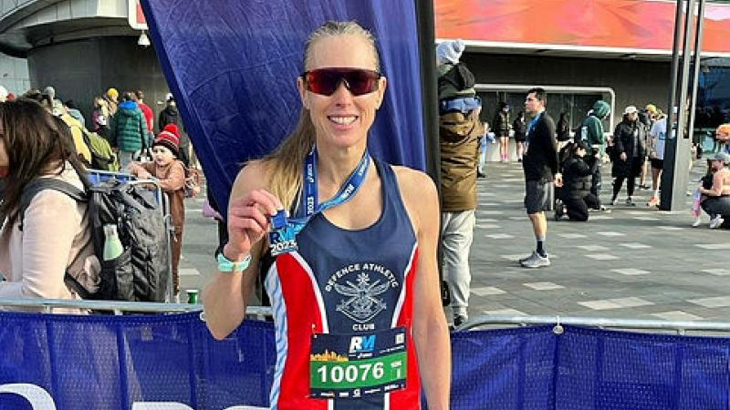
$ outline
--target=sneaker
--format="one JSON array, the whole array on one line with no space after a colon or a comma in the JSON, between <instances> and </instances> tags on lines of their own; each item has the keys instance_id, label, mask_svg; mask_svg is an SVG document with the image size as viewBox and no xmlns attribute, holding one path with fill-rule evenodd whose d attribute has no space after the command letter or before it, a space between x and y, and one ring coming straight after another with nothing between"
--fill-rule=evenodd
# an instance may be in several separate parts
<instances>
[{"instance_id":1,"label":"sneaker","mask_svg":"<svg viewBox=\"0 0 730 410\"><path fill-rule=\"evenodd\" d=\"M648 200L647 205L649 207L658 207L659 203L659 201L657 197L653 196Z\"/></svg>"},{"instance_id":2,"label":"sneaker","mask_svg":"<svg viewBox=\"0 0 730 410\"><path fill-rule=\"evenodd\" d=\"M550 261L548 256L543 257L536 252L532 252L534 253L527 259L521 262L521 266L527 268L535 268L546 267L550 266Z\"/></svg>"},{"instance_id":3,"label":"sneaker","mask_svg":"<svg viewBox=\"0 0 730 410\"><path fill-rule=\"evenodd\" d=\"M486 177L485 173L481 172L482 171L477 171L477 178L480 178L481 179Z\"/></svg>"},{"instance_id":4,"label":"sneaker","mask_svg":"<svg viewBox=\"0 0 730 410\"><path fill-rule=\"evenodd\" d=\"M724 220L721 215L717 215L710 221L709 228L711 229L715 229L720 227L724 222Z\"/></svg>"},{"instance_id":5,"label":"sneaker","mask_svg":"<svg viewBox=\"0 0 730 410\"><path fill-rule=\"evenodd\" d=\"M635 207L636 205L633 201L631 197L627 198L625 202L626 204L626 206Z\"/></svg>"},{"instance_id":6,"label":"sneaker","mask_svg":"<svg viewBox=\"0 0 730 410\"><path fill-rule=\"evenodd\" d=\"M644 190L649 190L650 188L651 187L645 184L641 184L640 186L639 184L639 189Z\"/></svg>"},{"instance_id":7,"label":"sneaker","mask_svg":"<svg viewBox=\"0 0 730 410\"><path fill-rule=\"evenodd\" d=\"M692 224L692 227L697 227L702 223L702 219L699 215Z\"/></svg>"}]
</instances>

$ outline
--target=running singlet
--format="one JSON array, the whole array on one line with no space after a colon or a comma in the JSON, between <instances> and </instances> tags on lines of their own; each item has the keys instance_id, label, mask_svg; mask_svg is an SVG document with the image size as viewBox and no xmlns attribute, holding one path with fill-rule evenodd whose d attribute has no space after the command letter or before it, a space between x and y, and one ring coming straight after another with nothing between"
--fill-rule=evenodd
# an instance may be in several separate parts
<instances>
[{"instance_id":1,"label":"running singlet","mask_svg":"<svg viewBox=\"0 0 730 410\"><path fill-rule=\"evenodd\" d=\"M374 409L420 409L420 384L412 332L413 287L418 255L416 236L401 198L394 172L390 166L374 160L382 182L383 210L377 222L363 230L345 230L334 225L321 214L316 214L296 237L300 248L295 252L279 255L267 274L265 285L271 301L276 331L277 360L270 399L272 409L323 410Z\"/></svg>"}]
</instances>

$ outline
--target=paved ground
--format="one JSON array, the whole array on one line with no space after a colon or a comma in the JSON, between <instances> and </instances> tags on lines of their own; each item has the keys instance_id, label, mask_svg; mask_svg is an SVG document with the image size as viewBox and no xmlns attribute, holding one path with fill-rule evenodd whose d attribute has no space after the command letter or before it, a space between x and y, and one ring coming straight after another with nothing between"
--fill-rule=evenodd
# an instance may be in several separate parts
<instances>
[{"instance_id":1,"label":"paved ground","mask_svg":"<svg viewBox=\"0 0 730 410\"><path fill-rule=\"evenodd\" d=\"M522 205L524 188L520 164L489 163L487 178L479 181L479 204L471 264L473 276L470 315L490 314L523 314L683 320L730 320L730 231L709 230L706 223L700 228L691 228L692 218L688 211L672 214L643 207L649 191L637 191L635 208L617 207L610 213L593 214L587 223L550 220L547 247L553 263L549 268L530 270L519 267L516 259L528 255L534 247L534 239ZM187 201L186 222L181 268L182 288L201 288L207 276L215 267L212 255L217 243L216 224L201 215L201 199ZM697 163L692 181L704 171L704 165Z\"/></svg>"}]
</instances>

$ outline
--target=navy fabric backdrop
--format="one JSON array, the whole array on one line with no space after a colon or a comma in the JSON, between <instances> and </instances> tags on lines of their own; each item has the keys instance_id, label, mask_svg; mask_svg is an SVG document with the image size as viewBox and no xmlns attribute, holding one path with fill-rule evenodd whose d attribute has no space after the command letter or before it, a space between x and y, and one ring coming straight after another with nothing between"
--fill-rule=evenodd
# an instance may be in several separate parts
<instances>
[{"instance_id":1,"label":"navy fabric backdrop","mask_svg":"<svg viewBox=\"0 0 730 410\"><path fill-rule=\"evenodd\" d=\"M327 20L354 20L372 31L378 40L382 69L388 80L386 97L370 135L370 150L375 158L424 170L425 159L415 6L413 0L251 0L241 1L219 0L192 1L186 0L143 0L142 2L154 45L169 85L177 100L184 122L203 165L208 182L218 203L225 208L232 183L243 162L270 153L295 126L301 106L295 84L296 78L303 70L303 46L308 34Z\"/></svg>"}]
</instances>

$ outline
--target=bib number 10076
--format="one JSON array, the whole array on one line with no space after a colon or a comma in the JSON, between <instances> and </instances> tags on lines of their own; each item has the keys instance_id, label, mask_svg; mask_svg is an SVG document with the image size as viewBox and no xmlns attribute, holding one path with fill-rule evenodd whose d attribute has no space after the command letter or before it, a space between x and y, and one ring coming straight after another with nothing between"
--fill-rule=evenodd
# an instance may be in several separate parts
<instances>
[{"instance_id":1,"label":"bib number 10076","mask_svg":"<svg viewBox=\"0 0 730 410\"><path fill-rule=\"evenodd\" d=\"M311 391L323 393L320 397L356 397L376 393L382 393L404 387L406 374L407 353L403 351L370 359L350 361L310 361L311 379Z\"/></svg>"}]
</instances>

